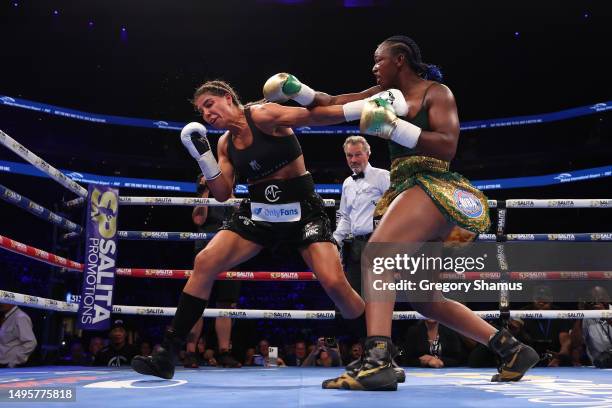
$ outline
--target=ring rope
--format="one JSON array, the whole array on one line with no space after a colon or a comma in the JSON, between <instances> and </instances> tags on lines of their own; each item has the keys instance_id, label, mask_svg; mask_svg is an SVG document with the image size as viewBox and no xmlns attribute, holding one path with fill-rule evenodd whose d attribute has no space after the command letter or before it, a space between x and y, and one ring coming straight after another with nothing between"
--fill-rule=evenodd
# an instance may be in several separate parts
<instances>
[{"instance_id":1,"label":"ring rope","mask_svg":"<svg viewBox=\"0 0 612 408\"><path fill-rule=\"evenodd\" d=\"M71 221L53 212L29 199L13 191L2 185L0 185L0 197L5 201L23 209L40 218L56 225L66 230L80 234L82 231L82 227Z\"/></svg>"},{"instance_id":2,"label":"ring rope","mask_svg":"<svg viewBox=\"0 0 612 408\"><path fill-rule=\"evenodd\" d=\"M87 197L87 190L74 181L69 178L57 169L52 166L1 130L0 131L0 142L15 153L41 171L74 193L82 197Z\"/></svg>"},{"instance_id":3,"label":"ring rope","mask_svg":"<svg viewBox=\"0 0 612 408\"><path fill-rule=\"evenodd\" d=\"M210 309L205 310L203 316L208 318L225 317L240 319L286 319L293 320L297 319L328 320L335 318L335 311L331 310L265 310L243 309ZM518 310L510 312L511 317L525 319L607 319L612 318L612 310ZM0 290L0 298L3 302L31 308L77 313L78 304ZM176 308L168 307L115 305L112 312L117 314L134 315L174 316ZM415 311L394 311L393 320L422 320L426 318ZM474 311L475 314L485 319L495 319L500 317L500 311Z\"/></svg>"},{"instance_id":4,"label":"ring rope","mask_svg":"<svg viewBox=\"0 0 612 408\"><path fill-rule=\"evenodd\" d=\"M528 234L502 234L501 236L507 241L564 241L591 242L612 241L612 232L592 232L588 233L550 233ZM166 231L119 231L118 234L119 239L126 240L143 240L166 241L185 241L208 240L212 239L217 233L168 232ZM480 234L476 240L483 242L495 242L499 236L495 234ZM65 234L64 239L73 238L73 235Z\"/></svg>"},{"instance_id":5,"label":"ring rope","mask_svg":"<svg viewBox=\"0 0 612 408\"><path fill-rule=\"evenodd\" d=\"M84 267L83 264L76 262L34 247L22 243L0 235L0 248L2 248L28 257L37 260L44 262L53 266L62 267L68 270L79 271L83 271Z\"/></svg>"},{"instance_id":6,"label":"ring rope","mask_svg":"<svg viewBox=\"0 0 612 408\"><path fill-rule=\"evenodd\" d=\"M147 197L119 196L119 205L142 206L142 205L153 206L217 206L221 207L234 206L239 206L244 200L238 198L232 199L222 202L209 198L183 197ZM324 203L326 207L334 207L336 204L336 200L332 199L323 199Z\"/></svg>"},{"instance_id":7,"label":"ring rope","mask_svg":"<svg viewBox=\"0 0 612 408\"><path fill-rule=\"evenodd\" d=\"M24 255L33 259L41 261L53 266L62 267L69 270L82 272L84 268L82 264L22 243L0 235L0 248ZM217 275L217 280L264 281L317 281L316 276L311 272L227 271ZM551 272L510 272L509 275L512 280L574 280L582 279L595 280L607 280L612 279L612 271L555 271ZM133 268L116 268L116 274L120 276L144 278L188 279L193 271L182 269L155 269ZM462 274L452 273L440 273L440 278L448 280L499 279L500 275L498 272L468 272Z\"/></svg>"}]
</instances>

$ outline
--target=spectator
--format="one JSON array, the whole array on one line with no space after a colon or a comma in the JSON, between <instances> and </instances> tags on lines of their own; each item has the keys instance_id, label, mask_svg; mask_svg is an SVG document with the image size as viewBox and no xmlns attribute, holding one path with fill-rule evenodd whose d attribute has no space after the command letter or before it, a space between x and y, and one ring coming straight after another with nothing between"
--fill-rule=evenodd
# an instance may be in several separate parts
<instances>
[{"instance_id":1,"label":"spectator","mask_svg":"<svg viewBox=\"0 0 612 408\"><path fill-rule=\"evenodd\" d=\"M465 354L462 347L461 339L457 333L433 320L427 319L409 328L404 337L404 345L405 353L402 361L405 365L438 368L459 366L465 361Z\"/></svg>"},{"instance_id":2,"label":"spectator","mask_svg":"<svg viewBox=\"0 0 612 408\"><path fill-rule=\"evenodd\" d=\"M581 320L575 320L572 332L572 338L574 347L578 348L584 345L588 356L591 361L596 367L603 368L612 368L612 319L583 319ZM582 308L589 310L606 310L610 309L610 297L606 289L600 286L594 286L589 293L588 300L581 305Z\"/></svg>"},{"instance_id":3,"label":"spectator","mask_svg":"<svg viewBox=\"0 0 612 408\"><path fill-rule=\"evenodd\" d=\"M251 347L247 349L245 353L244 366L253 366L254 364L254 357L256 353L255 347Z\"/></svg>"},{"instance_id":4,"label":"spectator","mask_svg":"<svg viewBox=\"0 0 612 408\"><path fill-rule=\"evenodd\" d=\"M259 355L255 354L253 359L254 365L260 365L269 366L269 347L270 347L269 343L266 339L262 339L258 344ZM278 356L276 363L277 366L286 366L285 362Z\"/></svg>"},{"instance_id":5,"label":"spectator","mask_svg":"<svg viewBox=\"0 0 612 408\"><path fill-rule=\"evenodd\" d=\"M26 363L36 347L37 341L33 332L31 318L18 307L14 305L0 303L0 367L11 367L21 366Z\"/></svg>"},{"instance_id":6,"label":"spectator","mask_svg":"<svg viewBox=\"0 0 612 408\"><path fill-rule=\"evenodd\" d=\"M149 341L142 341L140 345L140 355L147 356L151 355L152 353L152 347Z\"/></svg>"},{"instance_id":7,"label":"spectator","mask_svg":"<svg viewBox=\"0 0 612 408\"><path fill-rule=\"evenodd\" d=\"M571 338L569 333L572 325L571 321L563 319L526 319L521 333L528 344L536 350L542 359L539 365L547 365L550 367L567 366L571 366ZM549 287L543 286L538 286L534 291L532 304L528 305L523 309L544 310L553 310L553 294Z\"/></svg>"},{"instance_id":8,"label":"spectator","mask_svg":"<svg viewBox=\"0 0 612 408\"><path fill-rule=\"evenodd\" d=\"M71 344L69 357L67 361L69 364L83 366L90 365L91 361L82 344L80 340L76 340Z\"/></svg>"},{"instance_id":9,"label":"spectator","mask_svg":"<svg viewBox=\"0 0 612 408\"><path fill-rule=\"evenodd\" d=\"M288 366L301 366L307 357L307 347L305 341L300 340L296 342L294 348L294 352L286 357L285 361Z\"/></svg>"},{"instance_id":10,"label":"spectator","mask_svg":"<svg viewBox=\"0 0 612 408\"><path fill-rule=\"evenodd\" d=\"M319 338L315 347L302 364L303 367L315 366L322 367L337 367L342 365L342 361L336 340L332 338L324 339L326 338Z\"/></svg>"},{"instance_id":11,"label":"spectator","mask_svg":"<svg viewBox=\"0 0 612 408\"><path fill-rule=\"evenodd\" d=\"M350 361L360 360L362 358L363 354L363 345L359 342L352 344L350 351Z\"/></svg>"},{"instance_id":12,"label":"spectator","mask_svg":"<svg viewBox=\"0 0 612 408\"><path fill-rule=\"evenodd\" d=\"M136 355L138 351L135 346L126 343L127 333L122 320L116 320L113 325L109 334L109 345L101 349L96 355L94 364L98 366L105 366L118 367L124 365L130 365L132 358Z\"/></svg>"}]
</instances>

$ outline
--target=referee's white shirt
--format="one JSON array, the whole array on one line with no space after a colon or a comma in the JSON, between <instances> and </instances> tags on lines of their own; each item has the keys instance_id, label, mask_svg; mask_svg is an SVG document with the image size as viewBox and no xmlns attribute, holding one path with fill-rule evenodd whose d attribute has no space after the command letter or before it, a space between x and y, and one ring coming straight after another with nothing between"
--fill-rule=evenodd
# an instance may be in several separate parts
<instances>
[{"instance_id":1,"label":"referee's white shirt","mask_svg":"<svg viewBox=\"0 0 612 408\"><path fill-rule=\"evenodd\" d=\"M378 201L389 187L390 183L389 171L382 169L373 167L368 163L364 171L364 177L354 180L352 176L347 177L343 183L341 200L339 210L337 227L333 235L337 242L341 245L343 240L350 234L356 236L370 234L373 230L373 212Z\"/></svg>"}]
</instances>

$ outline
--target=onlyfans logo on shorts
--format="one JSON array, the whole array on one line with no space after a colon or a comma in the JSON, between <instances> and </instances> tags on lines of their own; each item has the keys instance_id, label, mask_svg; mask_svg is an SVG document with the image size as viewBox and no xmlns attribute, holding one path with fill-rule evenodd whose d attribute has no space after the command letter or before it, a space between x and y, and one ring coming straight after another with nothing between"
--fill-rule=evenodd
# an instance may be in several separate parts
<instances>
[{"instance_id":1,"label":"onlyfans logo on shorts","mask_svg":"<svg viewBox=\"0 0 612 408\"><path fill-rule=\"evenodd\" d=\"M300 215L297 209L291 208L286 209L284 208L276 209L272 209L264 208L263 211L263 215L268 218L280 218L294 216ZM262 208L258 208L255 213L259 216L262 212Z\"/></svg>"},{"instance_id":2,"label":"onlyfans logo on shorts","mask_svg":"<svg viewBox=\"0 0 612 408\"><path fill-rule=\"evenodd\" d=\"M266 199L270 202L275 202L279 200L281 191L279 187L276 185L269 185L265 188L264 192Z\"/></svg>"}]
</instances>

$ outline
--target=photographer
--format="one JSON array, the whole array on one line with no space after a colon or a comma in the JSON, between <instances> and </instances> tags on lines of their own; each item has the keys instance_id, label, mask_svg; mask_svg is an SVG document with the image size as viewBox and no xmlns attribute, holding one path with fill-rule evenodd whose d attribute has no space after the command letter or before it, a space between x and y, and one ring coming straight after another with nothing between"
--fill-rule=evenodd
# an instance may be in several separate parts
<instances>
[{"instance_id":1,"label":"photographer","mask_svg":"<svg viewBox=\"0 0 612 408\"><path fill-rule=\"evenodd\" d=\"M568 366L572 366L571 351L571 344L570 331L572 322L564 319L529 319L524 322L523 328L521 332L528 345L532 347L537 351L541 358L539 365L551 367ZM534 291L532 304L526 306L524 310L555 310L553 303L554 299L552 290L546 286L537 286Z\"/></svg>"},{"instance_id":2,"label":"photographer","mask_svg":"<svg viewBox=\"0 0 612 408\"><path fill-rule=\"evenodd\" d=\"M321 337L317 340L317 344L313 350L302 364L303 367L337 367L342 366L342 362L338 345L335 339L330 337L326 338Z\"/></svg>"},{"instance_id":3,"label":"photographer","mask_svg":"<svg viewBox=\"0 0 612 408\"><path fill-rule=\"evenodd\" d=\"M579 348L584 345L588 356L594 365L599 368L612 368L612 319L583 319L575 321L572 333L572 341L575 348ZM582 309L591 310L608 310L610 307L610 297L607 291L601 286L595 286L590 290L588 300L580 305Z\"/></svg>"}]
</instances>

